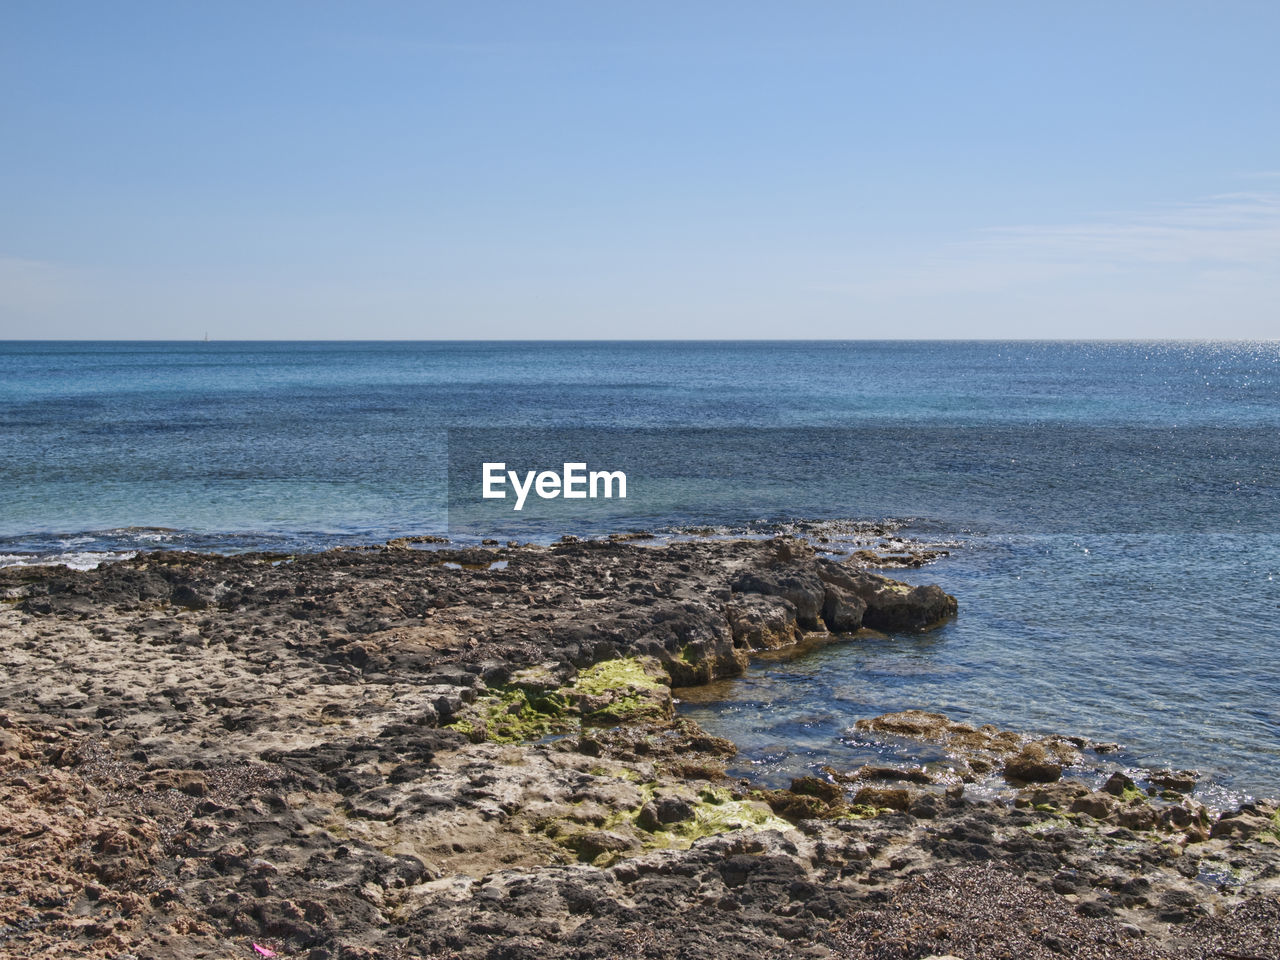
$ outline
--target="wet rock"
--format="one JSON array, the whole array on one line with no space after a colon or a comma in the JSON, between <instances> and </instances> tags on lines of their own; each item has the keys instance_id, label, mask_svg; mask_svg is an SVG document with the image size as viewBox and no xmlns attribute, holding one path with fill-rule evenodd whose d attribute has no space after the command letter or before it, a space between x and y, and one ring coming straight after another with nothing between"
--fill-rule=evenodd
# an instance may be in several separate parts
<instances>
[{"instance_id":1,"label":"wet rock","mask_svg":"<svg viewBox=\"0 0 1280 960\"><path fill-rule=\"evenodd\" d=\"M1043 744L1034 742L1025 745L1018 753L1006 760L1004 767L1005 778L1016 782L1029 783L1053 783L1061 778L1063 768L1060 762L1050 756Z\"/></svg>"},{"instance_id":2,"label":"wet rock","mask_svg":"<svg viewBox=\"0 0 1280 960\"><path fill-rule=\"evenodd\" d=\"M896 552L861 549L852 552L845 562L859 566L886 569L919 568L950 554L946 550L917 549Z\"/></svg>"},{"instance_id":3,"label":"wet rock","mask_svg":"<svg viewBox=\"0 0 1280 960\"><path fill-rule=\"evenodd\" d=\"M973 731L973 727L952 723L944 714L915 710L908 710L857 721L856 726L857 730L880 732L923 739L940 740L955 730Z\"/></svg>"},{"instance_id":4,"label":"wet rock","mask_svg":"<svg viewBox=\"0 0 1280 960\"><path fill-rule=\"evenodd\" d=\"M862 602L866 606L861 621L863 625L884 631L905 631L926 629L956 614L958 607L956 599L935 586L913 586L827 560L818 560L816 567L817 576L826 584L837 588Z\"/></svg>"},{"instance_id":5,"label":"wet rock","mask_svg":"<svg viewBox=\"0 0 1280 960\"><path fill-rule=\"evenodd\" d=\"M905 789L872 787L862 787L854 796L854 804L879 808L886 808L901 811L907 811L912 803L912 792Z\"/></svg>"},{"instance_id":6,"label":"wet rock","mask_svg":"<svg viewBox=\"0 0 1280 960\"><path fill-rule=\"evenodd\" d=\"M844 798L844 789L837 784L815 777L808 776L793 779L790 789L793 793L817 797L829 805L842 802Z\"/></svg>"},{"instance_id":7,"label":"wet rock","mask_svg":"<svg viewBox=\"0 0 1280 960\"><path fill-rule=\"evenodd\" d=\"M1181 794L1185 794L1194 790L1199 778L1198 772L1191 770L1174 771L1169 768L1152 772L1147 776L1151 783L1165 790Z\"/></svg>"},{"instance_id":8,"label":"wet rock","mask_svg":"<svg viewBox=\"0 0 1280 960\"><path fill-rule=\"evenodd\" d=\"M1109 776L1102 789L1115 797L1121 797L1138 792L1136 785L1132 778L1121 772L1114 772Z\"/></svg>"},{"instance_id":9,"label":"wet rock","mask_svg":"<svg viewBox=\"0 0 1280 960\"><path fill-rule=\"evenodd\" d=\"M849 774L839 776L840 781L847 782L862 780L900 781L923 785L936 782L935 776L925 769L916 767L898 767L869 764L858 768Z\"/></svg>"},{"instance_id":10,"label":"wet rock","mask_svg":"<svg viewBox=\"0 0 1280 960\"><path fill-rule=\"evenodd\" d=\"M1016 783L1052 782L1060 777L1064 766L1080 761L1080 754L1072 742L1063 738L1047 738L1031 741L1012 731L1003 731L991 725L978 727L952 721L942 714L916 710L908 710L857 721L854 728L860 731L928 741L943 744L949 754L967 768L972 778L1001 767L1008 778Z\"/></svg>"}]
</instances>

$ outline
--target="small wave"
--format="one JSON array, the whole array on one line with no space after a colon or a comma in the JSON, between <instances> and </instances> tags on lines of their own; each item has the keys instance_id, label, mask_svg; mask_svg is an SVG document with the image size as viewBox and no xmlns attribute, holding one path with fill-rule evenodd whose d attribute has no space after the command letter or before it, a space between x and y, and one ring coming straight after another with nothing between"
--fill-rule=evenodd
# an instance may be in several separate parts
<instances>
[{"instance_id":1,"label":"small wave","mask_svg":"<svg viewBox=\"0 0 1280 960\"><path fill-rule=\"evenodd\" d=\"M141 525L143 526L129 526L106 529L92 532L93 536L120 536L157 534L166 535L171 535L180 533L179 529L160 526Z\"/></svg>"},{"instance_id":2,"label":"small wave","mask_svg":"<svg viewBox=\"0 0 1280 960\"><path fill-rule=\"evenodd\" d=\"M136 551L71 551L53 554L0 554L0 567L22 567L60 565L77 570L88 570L95 569L102 564L130 559L136 556Z\"/></svg>"},{"instance_id":3,"label":"small wave","mask_svg":"<svg viewBox=\"0 0 1280 960\"><path fill-rule=\"evenodd\" d=\"M943 534L932 521L915 518L838 518L819 520L789 518L762 520L744 524L676 525L660 528L654 532L660 536L678 539L691 537L721 539L739 538L760 539L778 536L792 536L807 540L823 551L838 555L858 550L871 550L881 553L913 553L921 551L944 551L963 547L965 542L952 535Z\"/></svg>"}]
</instances>

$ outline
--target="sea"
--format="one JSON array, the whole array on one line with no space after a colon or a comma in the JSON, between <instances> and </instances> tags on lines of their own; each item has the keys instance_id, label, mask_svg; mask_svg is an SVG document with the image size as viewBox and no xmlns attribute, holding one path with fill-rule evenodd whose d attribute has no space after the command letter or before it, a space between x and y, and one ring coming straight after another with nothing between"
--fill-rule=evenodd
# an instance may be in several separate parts
<instances>
[{"instance_id":1,"label":"sea","mask_svg":"<svg viewBox=\"0 0 1280 960\"><path fill-rule=\"evenodd\" d=\"M891 575L940 585L959 599L960 616L930 634L864 637L756 662L744 677L686 693L680 709L741 746L732 772L765 783L894 751L857 734L855 720L906 707L939 711L966 722L1119 742L1122 764L1199 770L1202 797L1221 803L1280 793L1280 342L783 341L779 342L62 342L0 341L0 565L62 563L83 569L149 550L301 552L415 536L534 541L642 530L664 537L805 535L834 557L862 547L944 553L927 566ZM520 475L576 462L626 474L628 496L588 500L483 498L481 464L500 462Z\"/></svg>"}]
</instances>

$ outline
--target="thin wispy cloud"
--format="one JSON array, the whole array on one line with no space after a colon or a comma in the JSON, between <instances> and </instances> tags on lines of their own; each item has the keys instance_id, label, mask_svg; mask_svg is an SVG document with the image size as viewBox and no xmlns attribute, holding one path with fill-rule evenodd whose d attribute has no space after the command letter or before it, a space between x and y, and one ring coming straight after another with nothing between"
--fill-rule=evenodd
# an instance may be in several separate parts
<instances>
[{"instance_id":1,"label":"thin wispy cloud","mask_svg":"<svg viewBox=\"0 0 1280 960\"><path fill-rule=\"evenodd\" d=\"M1107 215L1076 223L996 227L985 230L977 237L957 245L954 253L963 258L1005 258L1064 264L1124 266L1155 264L1274 266L1280 258L1280 194L1265 192L1240 192L1222 194L1196 201L1166 205L1145 211Z\"/></svg>"},{"instance_id":2,"label":"thin wispy cloud","mask_svg":"<svg viewBox=\"0 0 1280 960\"><path fill-rule=\"evenodd\" d=\"M1058 329L1076 336L1160 336L1194 331L1203 336L1207 318L1213 318L1215 336L1252 337L1274 336L1274 304L1280 301L1280 192L1229 192L1187 202L1168 203L1137 210L1083 218L1073 222L994 226L946 243L905 248L850 260L843 274L819 279L805 292L843 305L857 316L895 317L918 335L949 336L973 323L1008 336L1023 336L1031 329Z\"/></svg>"}]
</instances>

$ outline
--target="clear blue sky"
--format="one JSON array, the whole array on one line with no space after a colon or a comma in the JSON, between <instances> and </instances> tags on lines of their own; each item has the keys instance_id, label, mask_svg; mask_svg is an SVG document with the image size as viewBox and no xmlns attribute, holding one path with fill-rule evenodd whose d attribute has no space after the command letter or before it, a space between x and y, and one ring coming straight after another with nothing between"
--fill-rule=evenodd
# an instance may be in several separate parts
<instances>
[{"instance_id":1,"label":"clear blue sky","mask_svg":"<svg viewBox=\"0 0 1280 960\"><path fill-rule=\"evenodd\" d=\"M178 2L7 0L0 20L0 337L210 338L1280 336L1280 3L1270 2L714 2Z\"/></svg>"}]
</instances>

